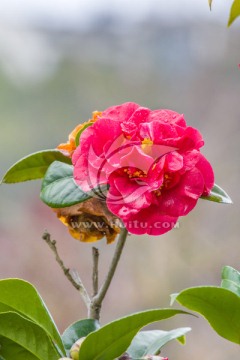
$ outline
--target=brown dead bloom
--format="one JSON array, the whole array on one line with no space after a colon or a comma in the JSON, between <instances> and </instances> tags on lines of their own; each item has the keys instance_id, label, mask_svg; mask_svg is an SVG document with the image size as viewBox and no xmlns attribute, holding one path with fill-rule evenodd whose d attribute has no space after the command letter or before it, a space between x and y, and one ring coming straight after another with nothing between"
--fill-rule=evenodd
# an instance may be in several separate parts
<instances>
[{"instance_id":1,"label":"brown dead bloom","mask_svg":"<svg viewBox=\"0 0 240 360\"><path fill-rule=\"evenodd\" d=\"M98 198L92 198L84 202L68 207L63 208L53 209L57 214L58 218L68 227L70 233L74 238L83 242L94 242L99 240L106 236L108 244L112 243L120 232L120 228L121 224L120 219L118 218L109 211L106 205L105 201Z\"/></svg>"}]
</instances>

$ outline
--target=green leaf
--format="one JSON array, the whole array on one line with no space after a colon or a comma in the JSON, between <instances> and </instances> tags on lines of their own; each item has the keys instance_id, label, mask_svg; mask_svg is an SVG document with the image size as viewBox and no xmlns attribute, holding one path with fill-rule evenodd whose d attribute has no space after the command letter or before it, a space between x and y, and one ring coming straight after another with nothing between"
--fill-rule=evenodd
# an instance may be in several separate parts
<instances>
[{"instance_id":1,"label":"green leaf","mask_svg":"<svg viewBox=\"0 0 240 360\"><path fill-rule=\"evenodd\" d=\"M130 346L126 352L133 358L140 358L147 355L158 355L163 346L169 342L169 341L181 338L188 332L192 329L190 328L180 328L169 331L163 331L159 330L149 331L142 331L137 334L134 338Z\"/></svg>"},{"instance_id":2,"label":"green leaf","mask_svg":"<svg viewBox=\"0 0 240 360\"><path fill-rule=\"evenodd\" d=\"M0 313L0 355L4 357L5 360L14 360L12 359L21 360L55 360L59 359L59 355L51 340L44 330L36 324L29 320L14 312L10 312L6 313Z\"/></svg>"},{"instance_id":3,"label":"green leaf","mask_svg":"<svg viewBox=\"0 0 240 360\"><path fill-rule=\"evenodd\" d=\"M6 173L1 181L3 183L13 183L22 182L30 180L34 180L42 178L46 172L50 164L56 160L65 163L71 164L71 160L67 157L63 155L60 151L56 150L45 150L43 151L37 152L29 155L23 158L14 164Z\"/></svg>"},{"instance_id":4,"label":"green leaf","mask_svg":"<svg viewBox=\"0 0 240 360\"><path fill-rule=\"evenodd\" d=\"M238 0L234 0L234 1L231 7L228 23L228 27L229 26L233 23L236 18L240 16L240 1Z\"/></svg>"},{"instance_id":5,"label":"green leaf","mask_svg":"<svg viewBox=\"0 0 240 360\"><path fill-rule=\"evenodd\" d=\"M174 316L178 314L190 314L181 310L171 309L155 309L133 314L110 323L102 327L98 330L88 335L80 347L79 359L84 360L112 360L124 353L129 346L133 338L141 328L149 324L150 323L166 319Z\"/></svg>"},{"instance_id":6,"label":"green leaf","mask_svg":"<svg viewBox=\"0 0 240 360\"><path fill-rule=\"evenodd\" d=\"M80 188L75 182L73 178L73 166L56 161L50 165L43 180L41 192L40 196L43 202L49 206L53 208L58 208L67 207L87 200L92 197L80 189Z\"/></svg>"},{"instance_id":7,"label":"green leaf","mask_svg":"<svg viewBox=\"0 0 240 360\"><path fill-rule=\"evenodd\" d=\"M64 347L59 333L53 320L45 304L35 288L29 283L25 281L18 279L5 279L0 281L0 313L8 311L14 311L29 319L41 327L58 346L61 350L64 355L65 352Z\"/></svg>"},{"instance_id":8,"label":"green leaf","mask_svg":"<svg viewBox=\"0 0 240 360\"><path fill-rule=\"evenodd\" d=\"M228 195L222 188L215 184L213 188L208 196L201 196L202 199L211 201L221 203L228 204L232 204L232 200L231 199Z\"/></svg>"},{"instance_id":9,"label":"green leaf","mask_svg":"<svg viewBox=\"0 0 240 360\"><path fill-rule=\"evenodd\" d=\"M228 340L238 344L240 344L240 298L232 292L226 289L218 287L211 287L208 286L204 287L200 287L190 288L183 291L178 295L177 300L180 304L191 310L196 311L206 318L215 331L221 336Z\"/></svg>"},{"instance_id":10,"label":"green leaf","mask_svg":"<svg viewBox=\"0 0 240 360\"><path fill-rule=\"evenodd\" d=\"M90 126L94 125L92 124L94 123L87 123L81 128L83 129L80 129L75 138L75 143L76 147L79 146L80 142L80 137L84 130Z\"/></svg>"},{"instance_id":11,"label":"green leaf","mask_svg":"<svg viewBox=\"0 0 240 360\"><path fill-rule=\"evenodd\" d=\"M212 1L214 0L208 0L209 4L210 10L212 9Z\"/></svg>"},{"instance_id":12,"label":"green leaf","mask_svg":"<svg viewBox=\"0 0 240 360\"><path fill-rule=\"evenodd\" d=\"M99 322L93 319L85 319L76 322L69 326L64 332L62 336L62 340L66 351L68 356L69 356L69 351L74 343L81 337L85 337L92 332L95 331L100 328Z\"/></svg>"},{"instance_id":13,"label":"green leaf","mask_svg":"<svg viewBox=\"0 0 240 360\"><path fill-rule=\"evenodd\" d=\"M221 287L222 287L229 290L233 292L240 297L240 272L229 266L225 266L222 271L222 278Z\"/></svg>"},{"instance_id":14,"label":"green leaf","mask_svg":"<svg viewBox=\"0 0 240 360\"><path fill-rule=\"evenodd\" d=\"M176 339L180 344L185 345L186 343L186 336L184 335L182 336L181 336ZM189 328L190 330L192 329L190 328Z\"/></svg>"}]
</instances>

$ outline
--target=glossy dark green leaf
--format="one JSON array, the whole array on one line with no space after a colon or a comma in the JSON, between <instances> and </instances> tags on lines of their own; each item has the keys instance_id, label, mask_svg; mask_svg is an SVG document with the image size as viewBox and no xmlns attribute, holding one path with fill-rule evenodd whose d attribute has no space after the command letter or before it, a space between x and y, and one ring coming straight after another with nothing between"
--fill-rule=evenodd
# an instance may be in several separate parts
<instances>
[{"instance_id":1,"label":"glossy dark green leaf","mask_svg":"<svg viewBox=\"0 0 240 360\"><path fill-rule=\"evenodd\" d=\"M137 334L132 341L130 346L126 352L133 358L140 358L147 355L157 355L161 351L162 347L168 343L169 341L181 338L188 332L192 329L190 328L180 328L169 331L154 330L152 331L142 331Z\"/></svg>"},{"instance_id":2,"label":"glossy dark green leaf","mask_svg":"<svg viewBox=\"0 0 240 360\"><path fill-rule=\"evenodd\" d=\"M48 169L42 183L42 187L40 196L43 202L49 206L53 208L60 208L67 207L87 200L92 197L80 189L80 188L75 182L73 178L73 166L56 161L57 162L52 163Z\"/></svg>"},{"instance_id":3,"label":"glossy dark green leaf","mask_svg":"<svg viewBox=\"0 0 240 360\"><path fill-rule=\"evenodd\" d=\"M57 161L62 161L60 162L71 164L71 160L67 157L63 155L60 151L53 149L55 150L46 150L34 153L27 156L23 158L14 164L6 173L3 178L1 182L4 183L13 183L22 182L30 180L42 179L52 162Z\"/></svg>"},{"instance_id":4,"label":"glossy dark green leaf","mask_svg":"<svg viewBox=\"0 0 240 360\"><path fill-rule=\"evenodd\" d=\"M0 355L6 360L59 360L59 355L50 338L44 330L36 324L15 312L10 312L6 313L0 313Z\"/></svg>"},{"instance_id":5,"label":"glossy dark green leaf","mask_svg":"<svg viewBox=\"0 0 240 360\"><path fill-rule=\"evenodd\" d=\"M57 345L61 350L63 354L65 353L63 344L62 343L61 337L51 316L45 304L35 288L29 283L25 281L18 279L4 279L0 281L0 313L8 311L12 311L16 312L32 321L42 328Z\"/></svg>"},{"instance_id":6,"label":"glossy dark green leaf","mask_svg":"<svg viewBox=\"0 0 240 360\"><path fill-rule=\"evenodd\" d=\"M203 196L201 197L202 199L211 201L221 203L228 204L232 204L232 200L231 199L225 191L217 185L215 184L213 188L208 196Z\"/></svg>"},{"instance_id":7,"label":"glossy dark green leaf","mask_svg":"<svg viewBox=\"0 0 240 360\"><path fill-rule=\"evenodd\" d=\"M221 287L225 288L233 292L237 295L240 296L240 272L229 266L225 266L222 271L222 278Z\"/></svg>"},{"instance_id":8,"label":"glossy dark green leaf","mask_svg":"<svg viewBox=\"0 0 240 360\"><path fill-rule=\"evenodd\" d=\"M240 16L240 1L238 0L234 0L234 1L231 7L228 23L228 27L229 26L233 23L236 18Z\"/></svg>"},{"instance_id":9,"label":"glossy dark green leaf","mask_svg":"<svg viewBox=\"0 0 240 360\"><path fill-rule=\"evenodd\" d=\"M80 347L79 359L84 360L112 360L118 357L126 351L134 337L140 329L150 323L166 319L174 316L178 314L190 314L181 310L169 309L158 309L154 310L150 310L130 315L112 322L102 327L98 330L88 335Z\"/></svg>"},{"instance_id":10,"label":"glossy dark green leaf","mask_svg":"<svg viewBox=\"0 0 240 360\"><path fill-rule=\"evenodd\" d=\"M69 326L64 332L62 336L62 340L66 351L68 356L69 356L69 351L74 343L81 337L85 337L92 332L95 331L100 328L99 322L93 319L85 319L76 322Z\"/></svg>"},{"instance_id":11,"label":"glossy dark green leaf","mask_svg":"<svg viewBox=\"0 0 240 360\"><path fill-rule=\"evenodd\" d=\"M76 136L75 141L76 148L78 145L79 147L80 141L80 137L84 130L90 126L94 125L92 124L94 123L87 123L81 128L83 129L80 129Z\"/></svg>"},{"instance_id":12,"label":"glossy dark green leaf","mask_svg":"<svg viewBox=\"0 0 240 360\"><path fill-rule=\"evenodd\" d=\"M197 312L206 318L215 331L221 336L228 340L238 344L240 344L240 298L234 293L226 289L219 287L211 287L207 286L203 287L190 288L180 292L176 299L179 303L189 309Z\"/></svg>"}]
</instances>

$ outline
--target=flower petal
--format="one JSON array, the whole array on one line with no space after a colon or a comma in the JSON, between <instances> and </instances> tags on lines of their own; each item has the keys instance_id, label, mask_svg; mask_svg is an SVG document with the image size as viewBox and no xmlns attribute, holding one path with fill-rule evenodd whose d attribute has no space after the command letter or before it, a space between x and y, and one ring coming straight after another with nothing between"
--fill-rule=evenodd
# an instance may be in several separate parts
<instances>
[{"instance_id":1,"label":"flower petal","mask_svg":"<svg viewBox=\"0 0 240 360\"><path fill-rule=\"evenodd\" d=\"M197 164L196 163L196 167L200 170L205 182L203 194L201 194L207 196L210 192L214 185L214 173L211 165L205 157L201 154L199 154L199 160Z\"/></svg>"},{"instance_id":2,"label":"flower petal","mask_svg":"<svg viewBox=\"0 0 240 360\"><path fill-rule=\"evenodd\" d=\"M194 208L201 194L207 195L213 186L214 178L212 167L199 150L204 144L202 136L198 130L187 126L183 116L171 110L150 110L133 103L126 103L121 105L110 107L101 114L92 126L84 131L81 137L80 145L75 151L72 159L74 166L74 180L86 190L101 184L109 184L110 186L106 201L109 210L123 220L130 231L134 233L162 234L172 229L179 216L185 216ZM137 222L143 222L140 226Z\"/></svg>"},{"instance_id":3,"label":"flower petal","mask_svg":"<svg viewBox=\"0 0 240 360\"><path fill-rule=\"evenodd\" d=\"M123 104L122 105L114 106L108 108L104 111L102 113L102 118L105 118L114 121L118 121L123 122L128 120L132 115L132 114L141 106L133 102L127 102Z\"/></svg>"},{"instance_id":4,"label":"flower petal","mask_svg":"<svg viewBox=\"0 0 240 360\"><path fill-rule=\"evenodd\" d=\"M130 215L127 220L124 220L124 224L130 233L140 235L146 233L150 235L161 235L173 229L176 224L178 217L173 217L165 215L162 215L159 211L158 207L155 205L151 205L149 208L141 210L137 215Z\"/></svg>"},{"instance_id":5,"label":"flower petal","mask_svg":"<svg viewBox=\"0 0 240 360\"><path fill-rule=\"evenodd\" d=\"M124 210L127 206L129 208L129 212L137 212L141 209L150 205L151 193L149 196L149 191L150 189L147 183L142 183L140 187L137 179L129 179L123 169L114 173L109 177L109 181L110 187L107 197L107 203L109 210L115 214L119 214L119 210L120 212L123 206ZM123 218L126 215L122 215Z\"/></svg>"},{"instance_id":6,"label":"flower petal","mask_svg":"<svg viewBox=\"0 0 240 360\"><path fill-rule=\"evenodd\" d=\"M160 121L163 123L178 125L182 127L186 127L186 122L185 122L183 114L180 114L174 111L166 109L161 109L163 110L156 110L152 111L149 117L149 121L153 121L155 120Z\"/></svg>"},{"instance_id":7,"label":"flower petal","mask_svg":"<svg viewBox=\"0 0 240 360\"><path fill-rule=\"evenodd\" d=\"M162 194L159 198L159 211L168 215L177 217L187 215L195 206L199 197L202 195L204 187L204 181L203 177L201 173L198 169L194 168L181 176L177 185L167 190L162 192Z\"/></svg>"}]
</instances>

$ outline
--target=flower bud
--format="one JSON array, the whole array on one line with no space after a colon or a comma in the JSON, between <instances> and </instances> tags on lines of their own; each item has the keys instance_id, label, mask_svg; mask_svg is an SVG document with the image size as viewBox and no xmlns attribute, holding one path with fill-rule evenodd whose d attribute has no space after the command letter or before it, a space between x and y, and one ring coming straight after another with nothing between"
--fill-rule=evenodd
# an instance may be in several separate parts
<instances>
[{"instance_id":1,"label":"flower bud","mask_svg":"<svg viewBox=\"0 0 240 360\"><path fill-rule=\"evenodd\" d=\"M64 357L65 358L61 358L58 360L72 360L70 358Z\"/></svg>"},{"instance_id":2,"label":"flower bud","mask_svg":"<svg viewBox=\"0 0 240 360\"><path fill-rule=\"evenodd\" d=\"M78 339L72 346L70 350L70 355L73 360L79 360L79 352L81 345L85 338L86 337L81 337L83 338Z\"/></svg>"}]
</instances>

